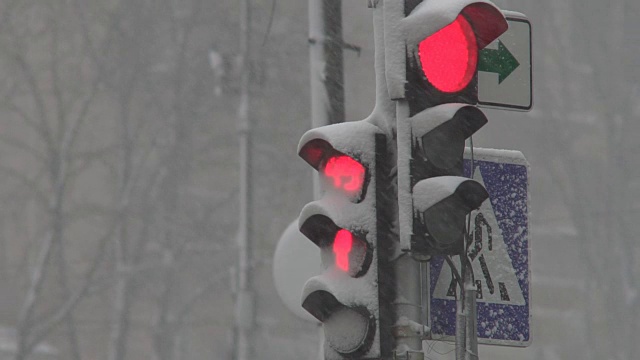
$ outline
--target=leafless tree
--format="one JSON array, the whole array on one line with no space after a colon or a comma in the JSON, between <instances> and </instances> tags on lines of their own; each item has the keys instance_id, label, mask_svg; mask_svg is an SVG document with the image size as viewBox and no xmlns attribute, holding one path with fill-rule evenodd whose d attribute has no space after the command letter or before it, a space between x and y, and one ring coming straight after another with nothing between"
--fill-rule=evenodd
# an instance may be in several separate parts
<instances>
[{"instance_id":1,"label":"leafless tree","mask_svg":"<svg viewBox=\"0 0 640 360\"><path fill-rule=\"evenodd\" d=\"M186 2L171 2L121 1L113 15L114 36L101 52L94 51L96 63L102 61L106 87L117 105L117 122L119 130L119 153L111 167L116 168L119 227L113 241L115 277L109 350L109 360L125 359L133 305L137 302L156 307L151 335L157 359L172 359L176 353L174 345L184 322L195 306L218 282L197 274L207 273L213 264L193 262L196 253L221 251L220 244L213 242L209 231L214 211L227 204L233 197L233 193L212 205L192 195L192 167L209 153L215 132L204 136L193 132L200 121L210 122L208 118L203 119L203 113L208 113L210 96L202 72L208 70L202 44L193 41L193 33L205 24L200 14L201 0ZM137 296L140 283L146 283L153 298ZM76 2L86 25L92 15L90 10Z\"/></svg>"},{"instance_id":2,"label":"leafless tree","mask_svg":"<svg viewBox=\"0 0 640 360\"><path fill-rule=\"evenodd\" d=\"M561 194L580 241L576 249L587 271L585 292L580 298L584 302L583 315L585 346L580 356L593 359L606 358L629 359L639 350L636 339L639 332L640 316L636 310L640 304L640 296L637 249L635 235L639 230L636 219L638 210L634 200L638 195L638 157L629 155L638 152L636 135L640 129L637 101L640 91L634 80L629 62L631 49L625 46L627 36L638 31L623 15L638 6L631 2L619 1L604 3L591 3L587 8L579 1L561 2L550 1L546 4L549 16L545 18L546 29L541 29L540 41L544 44L545 52L540 67L546 70L539 83L546 92L542 94L551 106L544 109L536 109L541 131L540 136L550 141L551 146L541 146L541 153L555 181L561 188Z\"/></svg>"},{"instance_id":3,"label":"leafless tree","mask_svg":"<svg viewBox=\"0 0 640 360\"><path fill-rule=\"evenodd\" d=\"M16 359L25 359L40 342L60 325L66 331L71 359L81 359L73 310L86 295L105 254L104 248L113 230L114 223L103 204L76 202L72 200L73 186L95 163L101 156L110 151L109 147L89 146L81 140L100 94L101 77L83 54L85 42L69 40L79 29L78 23L66 21L71 17L62 15L66 10L63 0L39 4L28 2L7 2L3 10L2 37L3 46L2 63L6 71L2 80L2 102L0 106L10 125L22 130L2 134L1 145L24 160L16 164L3 163L0 167L1 175L7 179L12 179L14 185L5 191L22 193L21 201L36 203L36 216L41 219L36 241L29 239L26 289L17 321L17 342ZM86 220L91 214L103 218L107 224L91 235L93 259L71 269L68 261L69 231L74 222ZM57 300L51 302L52 293ZM76 280L72 282L70 272Z\"/></svg>"}]
</instances>

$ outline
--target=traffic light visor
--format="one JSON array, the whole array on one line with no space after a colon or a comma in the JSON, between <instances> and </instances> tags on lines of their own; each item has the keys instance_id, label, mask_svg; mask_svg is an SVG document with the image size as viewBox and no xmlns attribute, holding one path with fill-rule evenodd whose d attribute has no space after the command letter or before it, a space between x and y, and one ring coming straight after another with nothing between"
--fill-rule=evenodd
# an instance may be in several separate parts
<instances>
[{"instance_id":1,"label":"traffic light visor","mask_svg":"<svg viewBox=\"0 0 640 360\"><path fill-rule=\"evenodd\" d=\"M465 230L465 217L473 210L478 208L489 196L486 189L477 181L463 177L449 176L442 176L423 180L417 183L413 190L415 208L420 214L420 221L432 239L434 247L446 247L461 240Z\"/></svg>"},{"instance_id":2,"label":"traffic light visor","mask_svg":"<svg viewBox=\"0 0 640 360\"><path fill-rule=\"evenodd\" d=\"M435 245L444 246L451 245L463 236L465 229L465 218L468 213L463 204L455 198L451 198L446 201L442 201L427 209L422 215L422 221L426 228L429 234L435 240Z\"/></svg>"},{"instance_id":3,"label":"traffic light visor","mask_svg":"<svg viewBox=\"0 0 640 360\"><path fill-rule=\"evenodd\" d=\"M464 150L464 145L466 140L488 122L486 115L476 107L465 104L443 104L414 115L411 119L412 132L419 142L422 154L438 169L449 169L460 164Z\"/></svg>"},{"instance_id":4,"label":"traffic light visor","mask_svg":"<svg viewBox=\"0 0 640 360\"><path fill-rule=\"evenodd\" d=\"M356 151L354 156L348 155L338 150L328 141L322 138L315 138L305 143L300 148L299 152L300 156L318 171L324 191L336 191L345 196L353 203L359 203L365 196L366 189L368 182L368 170L361 160L354 157L364 154Z\"/></svg>"},{"instance_id":5,"label":"traffic light visor","mask_svg":"<svg viewBox=\"0 0 640 360\"><path fill-rule=\"evenodd\" d=\"M458 16L462 15L469 22L477 40L478 49L482 49L496 39L508 29L508 24L502 12L491 2L487 0L430 0L419 3L402 21L403 32L409 48L416 46L422 41L457 20Z\"/></svg>"},{"instance_id":6,"label":"traffic light visor","mask_svg":"<svg viewBox=\"0 0 640 360\"><path fill-rule=\"evenodd\" d=\"M316 214L304 220L300 225L300 232L321 248L322 263L324 268L334 267L341 272L346 273L352 277L359 277L365 274L368 270L372 261L372 250L365 240L366 235L353 232L338 226L327 216L320 214Z\"/></svg>"},{"instance_id":7,"label":"traffic light visor","mask_svg":"<svg viewBox=\"0 0 640 360\"><path fill-rule=\"evenodd\" d=\"M356 356L365 352L370 348L376 331L374 318L365 306L348 306L337 300L325 282L326 280L319 276L311 279L304 285L302 307L323 323L327 344L334 350L343 355Z\"/></svg>"}]
</instances>

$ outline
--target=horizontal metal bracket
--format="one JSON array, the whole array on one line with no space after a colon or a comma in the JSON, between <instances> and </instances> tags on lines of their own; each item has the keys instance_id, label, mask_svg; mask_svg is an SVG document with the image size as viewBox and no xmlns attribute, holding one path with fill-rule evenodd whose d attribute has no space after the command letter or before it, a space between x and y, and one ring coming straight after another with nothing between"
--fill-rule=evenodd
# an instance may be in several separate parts
<instances>
[{"instance_id":1,"label":"horizontal metal bracket","mask_svg":"<svg viewBox=\"0 0 640 360\"><path fill-rule=\"evenodd\" d=\"M347 43L343 41L337 40L330 37L325 37L324 40L320 40L315 38L309 38L307 42L311 45L315 45L320 43L321 42L327 43L331 43L335 44L339 46L343 49L350 50L357 53L358 58L361 54L362 48L359 46Z\"/></svg>"}]
</instances>

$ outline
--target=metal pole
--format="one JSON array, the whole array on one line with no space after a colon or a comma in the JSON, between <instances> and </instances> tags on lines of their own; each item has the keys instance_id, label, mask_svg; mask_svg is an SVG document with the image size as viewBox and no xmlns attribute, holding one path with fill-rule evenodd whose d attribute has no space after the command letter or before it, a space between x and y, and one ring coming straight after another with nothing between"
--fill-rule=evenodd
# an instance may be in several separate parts
<instances>
[{"instance_id":1,"label":"metal pole","mask_svg":"<svg viewBox=\"0 0 640 360\"><path fill-rule=\"evenodd\" d=\"M422 304L423 296L421 285L421 264L405 252L394 259L389 259L395 279L395 298L393 299L391 321L380 318L381 324L388 324L391 328L391 333L381 330L381 336L392 336L393 352L393 359L412 360L420 360L424 358L422 350L422 341L425 335ZM373 16L375 51L376 93L376 103L372 116L377 122L378 126L392 134L395 126L396 106L388 95L385 68L386 64L385 53L385 40L384 5L384 1L370 1L369 6L373 8ZM397 145L395 143L391 146L395 149Z\"/></svg>"},{"instance_id":2,"label":"metal pole","mask_svg":"<svg viewBox=\"0 0 640 360\"><path fill-rule=\"evenodd\" d=\"M421 323L429 327L431 326L429 317L430 301L431 296L429 279L430 275L429 262L420 262L420 276L421 298L421 312L422 310L421 319Z\"/></svg>"},{"instance_id":3,"label":"metal pole","mask_svg":"<svg viewBox=\"0 0 640 360\"><path fill-rule=\"evenodd\" d=\"M465 297L466 293L464 289L464 285L468 269L463 259L461 262L461 273L463 284L458 284L458 287L456 303L456 324L455 347L456 360L464 360L465 358L467 337L467 313L465 305Z\"/></svg>"},{"instance_id":4,"label":"metal pole","mask_svg":"<svg viewBox=\"0 0 640 360\"><path fill-rule=\"evenodd\" d=\"M466 349L465 360L478 360L478 350L477 327L476 288L474 282L472 266L468 258L466 258L467 264L465 274L463 275L464 281L464 304L466 316Z\"/></svg>"},{"instance_id":5,"label":"metal pole","mask_svg":"<svg viewBox=\"0 0 640 360\"><path fill-rule=\"evenodd\" d=\"M324 351L324 343L325 339L324 330L321 324L318 326L319 338L318 358L318 360L325 360Z\"/></svg>"},{"instance_id":6,"label":"metal pole","mask_svg":"<svg viewBox=\"0 0 640 360\"><path fill-rule=\"evenodd\" d=\"M311 124L312 128L338 123L345 122L344 91L343 49L342 20L342 0L309 0L309 38L311 110ZM314 183L314 198L318 198L320 194L318 178L314 173L313 179Z\"/></svg>"},{"instance_id":7,"label":"metal pole","mask_svg":"<svg viewBox=\"0 0 640 360\"><path fill-rule=\"evenodd\" d=\"M395 316L394 330L395 344L394 354L396 359L405 360L416 360L423 359L422 346L422 342L424 335L424 327L422 331L417 331L417 326L422 324L422 317L420 273L420 264L407 254L405 254L396 260L394 268L396 276L396 299L394 304Z\"/></svg>"},{"instance_id":8,"label":"metal pole","mask_svg":"<svg viewBox=\"0 0 640 360\"><path fill-rule=\"evenodd\" d=\"M237 113L238 123L238 133L240 149L240 207L238 237L239 264L238 279L238 289L235 312L236 324L235 354L237 360L249 360L252 356L250 338L254 322L254 295L252 291L251 262L250 244L251 240L251 211L252 197L251 174L251 124L249 112L249 100L250 68L248 63L250 36L250 5L249 0L242 0L240 15L240 52L238 61L240 66L240 100Z\"/></svg>"},{"instance_id":9,"label":"metal pole","mask_svg":"<svg viewBox=\"0 0 640 360\"><path fill-rule=\"evenodd\" d=\"M456 330L456 360L478 360L477 318L476 297L477 290L474 281L473 271L470 259L464 255L461 255L461 267L462 285L459 290L457 299Z\"/></svg>"},{"instance_id":10,"label":"metal pole","mask_svg":"<svg viewBox=\"0 0 640 360\"><path fill-rule=\"evenodd\" d=\"M311 112L311 127L314 128L345 121L344 100L344 86L342 20L342 0L309 0L308 6L309 30L310 82ZM319 325L319 349L318 356L320 360L324 359L324 329ZM318 175L313 173L313 195L316 199L320 197L320 187Z\"/></svg>"},{"instance_id":11,"label":"metal pole","mask_svg":"<svg viewBox=\"0 0 640 360\"><path fill-rule=\"evenodd\" d=\"M312 128L345 121L344 92L343 50L342 23L342 0L309 0L309 28L310 62L311 106Z\"/></svg>"}]
</instances>

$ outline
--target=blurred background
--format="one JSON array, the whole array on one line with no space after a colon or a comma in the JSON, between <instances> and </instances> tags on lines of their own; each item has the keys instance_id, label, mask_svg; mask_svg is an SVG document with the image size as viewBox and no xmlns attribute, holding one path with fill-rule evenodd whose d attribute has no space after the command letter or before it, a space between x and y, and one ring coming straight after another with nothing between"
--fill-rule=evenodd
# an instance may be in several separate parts
<instances>
[{"instance_id":1,"label":"blurred background","mask_svg":"<svg viewBox=\"0 0 640 360\"><path fill-rule=\"evenodd\" d=\"M228 0L0 0L0 359L145 360L233 359L235 346L235 280L238 273L236 235L239 207L239 148L237 130L240 87L240 1ZM475 146L521 150L531 164L532 346L523 349L481 346L480 359L635 359L640 352L640 242L640 141L640 2L633 0L495 0L498 7L527 14L533 29L534 109L527 113L485 110L490 122L473 137ZM295 0L251 1L249 56L249 116L252 122L252 261L256 298L250 345L256 359L318 359L318 326L290 314L275 291L272 274L274 248L282 232L312 197L311 169L295 154L299 138L310 126L308 2ZM344 41L362 48L360 52L345 50L346 119L355 121L366 117L374 106L373 27L366 0L350 0L343 3ZM452 358L452 344L436 342L424 351L429 359Z\"/></svg>"}]
</instances>

